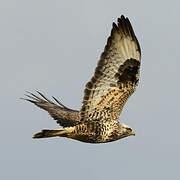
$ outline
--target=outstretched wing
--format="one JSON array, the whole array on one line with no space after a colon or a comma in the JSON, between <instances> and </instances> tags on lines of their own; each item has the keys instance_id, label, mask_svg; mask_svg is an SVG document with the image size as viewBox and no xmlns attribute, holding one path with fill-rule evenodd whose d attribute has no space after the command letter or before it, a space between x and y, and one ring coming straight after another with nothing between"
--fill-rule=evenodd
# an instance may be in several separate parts
<instances>
[{"instance_id":1,"label":"outstretched wing","mask_svg":"<svg viewBox=\"0 0 180 180\"><path fill-rule=\"evenodd\" d=\"M37 93L42 97L39 97L33 94L34 93L26 92L29 94L25 95L29 98L21 98L35 104L36 105L41 108L45 110L56 120L57 120L57 123L62 126L65 127L75 126L79 121L80 120L79 111L70 109L65 106L58 100L54 97L53 98L57 104L56 104L48 99L41 93L37 91Z\"/></svg>"},{"instance_id":2,"label":"outstretched wing","mask_svg":"<svg viewBox=\"0 0 180 180\"><path fill-rule=\"evenodd\" d=\"M113 23L113 26L110 37L109 37L106 45L104 51L101 56L95 71L94 75L91 80L87 83L85 88L83 101L83 105L80 112L81 117L81 121L106 120L117 120L125 103L130 95L134 92L138 84L139 78L139 72L141 55L140 48L139 44L129 20L123 16L120 17L122 18L118 18L118 24Z\"/></svg>"}]
</instances>

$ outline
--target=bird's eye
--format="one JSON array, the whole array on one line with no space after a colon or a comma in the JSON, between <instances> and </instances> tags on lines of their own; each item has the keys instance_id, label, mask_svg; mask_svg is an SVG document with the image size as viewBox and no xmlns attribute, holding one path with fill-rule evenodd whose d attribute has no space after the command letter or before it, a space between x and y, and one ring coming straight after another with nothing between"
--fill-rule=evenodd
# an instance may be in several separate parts
<instances>
[{"instance_id":1,"label":"bird's eye","mask_svg":"<svg viewBox=\"0 0 180 180\"><path fill-rule=\"evenodd\" d=\"M131 128L127 128L126 127L127 131L132 131L132 129Z\"/></svg>"}]
</instances>

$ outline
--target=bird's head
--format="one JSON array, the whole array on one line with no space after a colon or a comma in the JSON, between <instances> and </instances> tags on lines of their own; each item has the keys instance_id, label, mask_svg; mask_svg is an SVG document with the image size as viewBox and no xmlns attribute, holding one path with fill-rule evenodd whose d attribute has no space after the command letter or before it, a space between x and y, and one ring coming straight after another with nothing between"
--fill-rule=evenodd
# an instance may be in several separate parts
<instances>
[{"instance_id":1,"label":"bird's head","mask_svg":"<svg viewBox=\"0 0 180 180\"><path fill-rule=\"evenodd\" d=\"M122 137L124 137L131 136L131 135L135 136L135 133L132 129L132 128L126 125L121 123L120 126L120 128L122 132Z\"/></svg>"}]
</instances>

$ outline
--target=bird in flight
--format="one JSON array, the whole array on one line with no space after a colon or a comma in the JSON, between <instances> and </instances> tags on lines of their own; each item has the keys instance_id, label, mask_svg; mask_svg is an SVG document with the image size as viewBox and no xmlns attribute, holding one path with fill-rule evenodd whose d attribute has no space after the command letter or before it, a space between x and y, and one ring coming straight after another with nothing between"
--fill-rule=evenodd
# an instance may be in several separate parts
<instances>
[{"instance_id":1,"label":"bird in flight","mask_svg":"<svg viewBox=\"0 0 180 180\"><path fill-rule=\"evenodd\" d=\"M127 100L136 89L139 81L139 77L141 54L140 46L134 32L130 22L128 18L126 18L122 15L113 25L110 36L107 41L107 45L105 46L104 51L101 55L93 76L89 82L85 86L83 101L83 105L79 111L71 109L65 106L57 99L53 96L54 102L45 97L41 92L37 91L39 96L29 92L24 99L47 111L57 122L60 126L64 127L62 129L52 130L45 129L36 134L32 137L36 139L42 138L59 137L64 137L73 139L88 143L104 143L114 141L128 136L135 135L135 133L132 128L118 121L122 109Z\"/></svg>"}]
</instances>

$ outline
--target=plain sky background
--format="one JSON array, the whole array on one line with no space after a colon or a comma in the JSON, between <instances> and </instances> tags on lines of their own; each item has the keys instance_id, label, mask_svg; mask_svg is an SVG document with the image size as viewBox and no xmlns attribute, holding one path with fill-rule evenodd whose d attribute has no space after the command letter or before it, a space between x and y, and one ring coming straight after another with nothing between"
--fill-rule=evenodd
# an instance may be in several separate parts
<instances>
[{"instance_id":1,"label":"plain sky background","mask_svg":"<svg viewBox=\"0 0 180 180\"><path fill-rule=\"evenodd\" d=\"M30 0L0 0L0 105L1 109L0 132L0 179L6 180L15 179L23 180L40 179L46 180L53 179L76 179L80 180L101 179L105 180L114 179L138 180L143 179L149 180L156 179L170 180L180 178L180 103L180 75L179 71L180 63L180 4L178 0L171 1L157 0L146 1L142 0L103 0ZM45 128L54 129L59 128L55 121L51 119L46 112L29 103L18 99L23 96L26 90L33 92L39 90L49 97L54 96L62 100L65 105L75 109L80 109L85 84L92 76L100 55L103 50L111 30L112 24L122 14L129 17L141 46L142 54L142 61L140 83L136 93L130 98L121 115L121 121L131 126L136 131L136 136L105 144L86 144L71 139L59 138L36 140L31 139L33 134Z\"/></svg>"}]
</instances>

